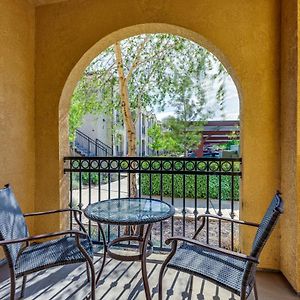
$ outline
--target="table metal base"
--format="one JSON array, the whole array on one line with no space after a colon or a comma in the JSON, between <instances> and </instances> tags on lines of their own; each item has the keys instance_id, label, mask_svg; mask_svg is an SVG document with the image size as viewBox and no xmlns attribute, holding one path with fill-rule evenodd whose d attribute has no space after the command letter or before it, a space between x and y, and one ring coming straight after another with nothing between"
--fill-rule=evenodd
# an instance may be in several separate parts
<instances>
[{"instance_id":1,"label":"table metal base","mask_svg":"<svg viewBox=\"0 0 300 300\"><path fill-rule=\"evenodd\" d=\"M103 259L101 267L97 276L96 283L97 284L99 280L103 270L106 259L106 255L114 259L122 261L141 261L142 276L146 298L148 300L152 299L151 298L146 266L146 258L151 254L153 249L153 245L150 239L151 230L153 224L139 225L139 235L126 235L119 237L115 239L109 243L106 242L104 231L100 223L98 223L98 227L101 234L103 240L104 250ZM112 251L111 248L115 245L121 242L129 242L131 241L139 243L139 250L138 254L134 255L130 255L118 254Z\"/></svg>"}]
</instances>

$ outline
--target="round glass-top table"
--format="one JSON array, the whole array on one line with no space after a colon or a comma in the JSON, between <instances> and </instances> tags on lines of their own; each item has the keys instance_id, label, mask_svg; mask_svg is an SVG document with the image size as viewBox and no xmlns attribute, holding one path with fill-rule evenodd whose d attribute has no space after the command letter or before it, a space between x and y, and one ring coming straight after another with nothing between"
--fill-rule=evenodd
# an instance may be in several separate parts
<instances>
[{"instance_id":1,"label":"round glass-top table","mask_svg":"<svg viewBox=\"0 0 300 300\"><path fill-rule=\"evenodd\" d=\"M91 220L98 222L107 224L126 225L140 225L153 223L164 220L172 216L175 212L174 207L165 202L153 199L141 198L121 198L119 199L114 199L101 201L90 205L85 209L85 215Z\"/></svg>"},{"instance_id":2,"label":"round glass-top table","mask_svg":"<svg viewBox=\"0 0 300 300\"><path fill-rule=\"evenodd\" d=\"M106 255L121 261L141 261L142 269L142 274L145 292L147 300L151 299L146 267L146 258L152 253L153 247L150 237L152 226L155 222L159 222L169 218L174 215L175 211L174 207L166 202L154 199L140 198L120 198L116 199L113 199L101 201L88 205L84 212L85 216L91 220L97 222L104 244L104 252L102 265L98 274L96 282L98 282L105 263ZM106 242L104 231L101 224L107 224L127 226L135 226L136 231L137 233L133 235L130 234L131 230L127 230L125 234L113 240L109 243ZM137 255L130 255L118 254L112 251L111 247L121 242L129 242L132 241L139 243L139 250Z\"/></svg>"}]
</instances>

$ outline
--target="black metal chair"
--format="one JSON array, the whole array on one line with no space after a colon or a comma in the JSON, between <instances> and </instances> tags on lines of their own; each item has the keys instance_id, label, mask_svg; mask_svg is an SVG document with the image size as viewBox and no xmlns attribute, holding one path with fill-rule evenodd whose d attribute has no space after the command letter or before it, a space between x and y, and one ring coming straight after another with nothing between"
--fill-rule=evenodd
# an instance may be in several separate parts
<instances>
[{"instance_id":1,"label":"black metal chair","mask_svg":"<svg viewBox=\"0 0 300 300\"><path fill-rule=\"evenodd\" d=\"M91 283L91 299L95 300L95 272L93 262L93 250L91 241L77 215L83 213L79 210L71 209L64 209L42 212L23 214L10 186L6 185L3 189L0 189L0 246L3 247L10 271L10 278L11 282L10 295L11 300L15 299L16 287L16 278L23 277L21 293L21 298L23 298L26 284L26 276L35 272L52 267L70 264L86 262L88 279ZM64 213L66 212L74 212L74 217L82 231L76 230L69 230L46 234L33 236L29 236L28 229L24 218L57 213ZM57 238L39 243L30 243L32 242L48 238ZM91 271L91 277L89 274L89 267Z\"/></svg>"},{"instance_id":2,"label":"black metal chair","mask_svg":"<svg viewBox=\"0 0 300 300\"><path fill-rule=\"evenodd\" d=\"M183 237L172 237L166 240L167 245L172 243L172 247L171 252L162 265L159 276L159 300L162 300L162 281L165 268L167 267L201 277L218 285L238 295L242 300L247 299L250 294L254 290L255 299L258 300L255 277L256 273L256 269L259 262L259 256L273 229L281 213L283 213L283 201L277 192L260 224L227 218L208 214L200 215L198 219L203 221L192 239ZM257 232L253 243L252 250L249 256L244 254L202 243L195 240L209 218L227 221L239 224L257 227ZM180 246L178 248L178 242L182 242Z\"/></svg>"}]
</instances>

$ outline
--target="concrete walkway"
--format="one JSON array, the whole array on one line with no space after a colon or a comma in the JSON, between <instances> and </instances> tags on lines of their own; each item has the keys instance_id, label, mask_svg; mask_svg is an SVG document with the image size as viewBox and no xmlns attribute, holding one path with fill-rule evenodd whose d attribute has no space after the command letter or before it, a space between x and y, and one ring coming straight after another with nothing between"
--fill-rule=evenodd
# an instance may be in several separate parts
<instances>
[{"instance_id":1,"label":"concrete walkway","mask_svg":"<svg viewBox=\"0 0 300 300\"><path fill-rule=\"evenodd\" d=\"M90 193L88 188L84 187L82 190L81 196L83 208L87 206L89 202L93 203L99 200L103 200L111 198L128 197L128 177L124 177L120 180L120 184L116 181L109 184L102 184L99 194L98 187L92 186ZM189 217L194 218L195 203L195 199L186 198L185 201L186 213L186 217L189 218ZM221 201L221 210L224 217L230 217L231 211L231 201ZM182 215L183 205L184 200L181 198L175 198L173 204L176 209L176 213L178 216ZM203 199L197 199L196 203L197 207L198 214L204 214L206 211L207 201ZM219 209L219 205L218 200L210 199L209 204L209 209L210 213L216 214ZM80 190L73 190L73 205L78 205L80 197ZM234 205L234 214L237 219L239 216L239 202L235 200ZM172 202L171 197L167 197L163 196L162 199L167 202L171 204ZM152 198L157 199L161 199L159 195L153 195ZM145 198L149 198L150 196L144 195Z\"/></svg>"}]
</instances>

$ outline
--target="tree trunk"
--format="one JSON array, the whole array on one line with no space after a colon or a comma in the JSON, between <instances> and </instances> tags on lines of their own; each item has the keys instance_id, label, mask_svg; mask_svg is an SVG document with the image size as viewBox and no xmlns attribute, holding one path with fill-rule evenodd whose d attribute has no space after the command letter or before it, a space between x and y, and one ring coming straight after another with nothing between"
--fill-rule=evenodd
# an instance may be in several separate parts
<instances>
[{"instance_id":1,"label":"tree trunk","mask_svg":"<svg viewBox=\"0 0 300 300\"><path fill-rule=\"evenodd\" d=\"M136 156L136 129L133 120L130 107L128 91L127 81L124 74L123 60L122 55L120 44L118 41L114 45L117 67L119 78L119 86L121 103L121 107L124 121L127 133L128 147L128 156L132 157ZM137 197L137 190L136 173L129 173L128 177L130 188L129 192L131 197ZM125 235L129 235L136 234L138 229L136 226L126 226L124 233Z\"/></svg>"},{"instance_id":2,"label":"tree trunk","mask_svg":"<svg viewBox=\"0 0 300 300\"><path fill-rule=\"evenodd\" d=\"M121 107L124 121L126 128L128 140L128 157L132 157L136 156L136 129L133 120L130 107L129 99L127 82L126 78L124 74L123 60L122 55L120 44L119 42L115 42L114 47L115 53L119 78L119 86L121 102ZM136 174L132 172L129 176L130 192L130 197L137 197L137 191Z\"/></svg>"}]
</instances>

